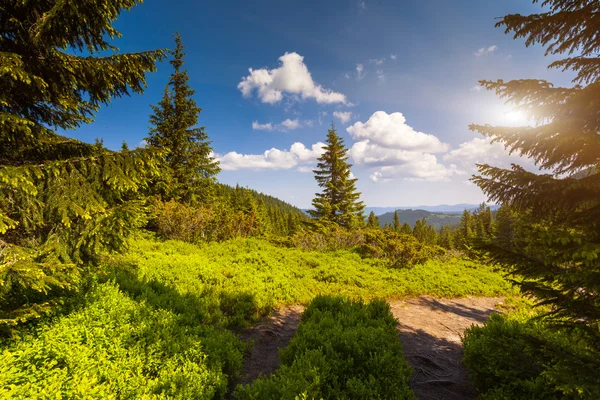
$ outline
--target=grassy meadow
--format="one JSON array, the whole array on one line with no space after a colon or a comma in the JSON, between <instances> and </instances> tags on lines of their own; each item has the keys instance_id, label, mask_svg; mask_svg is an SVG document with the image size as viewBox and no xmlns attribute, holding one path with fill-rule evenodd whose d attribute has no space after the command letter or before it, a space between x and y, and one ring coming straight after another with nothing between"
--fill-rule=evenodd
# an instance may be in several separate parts
<instances>
[{"instance_id":1,"label":"grassy meadow","mask_svg":"<svg viewBox=\"0 0 600 400\"><path fill-rule=\"evenodd\" d=\"M195 398L222 398L232 380L240 373L246 344L236 334L240 328L249 326L275 307L286 304L308 303L317 295L340 295L357 299L410 297L425 294L450 297L474 295L500 295L514 292L511 285L490 267L459 259L435 260L407 269L390 269L380 260L364 259L352 251L317 252L279 247L259 239L238 239L225 242L194 245L177 241L158 242L146 234L131 241L129 252L111 258L89 283L87 291L58 315L17 331L16 336L3 342L0 352L0 398L188 398L192 392Z\"/></svg>"}]
</instances>

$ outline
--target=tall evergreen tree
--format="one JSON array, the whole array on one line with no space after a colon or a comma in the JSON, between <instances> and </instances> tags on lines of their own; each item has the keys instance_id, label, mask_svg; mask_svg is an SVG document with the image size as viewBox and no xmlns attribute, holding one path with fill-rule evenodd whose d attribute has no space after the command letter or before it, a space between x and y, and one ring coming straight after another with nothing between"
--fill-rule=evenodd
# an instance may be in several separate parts
<instances>
[{"instance_id":1,"label":"tall evergreen tree","mask_svg":"<svg viewBox=\"0 0 600 400\"><path fill-rule=\"evenodd\" d=\"M0 63L2 74L0 103L0 324L15 324L37 316L51 304L45 294L53 290L71 288L76 282L80 264L94 262L102 252L122 249L129 233L144 220L143 204L138 193L158 171L151 152L142 150L115 152L106 151L101 144L90 145L55 134L54 129L70 130L92 121L96 111L114 97L143 92L146 72L155 70L155 62L165 55L160 51L96 56L99 52L118 51L107 41L120 35L111 25L123 10L128 10L137 4L137 0L99 0L92 2L36 1L4 1L1 6Z\"/></svg>"},{"instance_id":2,"label":"tall evergreen tree","mask_svg":"<svg viewBox=\"0 0 600 400\"><path fill-rule=\"evenodd\" d=\"M322 193L317 193L312 203L315 209L308 211L313 218L333 222L345 227L352 228L364 225L363 211L365 206L363 202L359 200L360 195L355 186L357 179L352 177L350 169L351 165L347 163L348 158L347 154L348 150L344 145L343 139L337 135L334 125L328 131L324 154L318 159L317 170L313 170L319 186L323 189Z\"/></svg>"},{"instance_id":3,"label":"tall evergreen tree","mask_svg":"<svg viewBox=\"0 0 600 400\"><path fill-rule=\"evenodd\" d=\"M377 229L381 228L379 218L375 215L373 211L371 211L368 217L367 222L367 226L368 228Z\"/></svg>"},{"instance_id":4,"label":"tall evergreen tree","mask_svg":"<svg viewBox=\"0 0 600 400\"><path fill-rule=\"evenodd\" d=\"M393 223L393 227L394 231L399 232L401 228L401 225L398 213L397 209L396 211L395 209Z\"/></svg>"},{"instance_id":5,"label":"tall evergreen tree","mask_svg":"<svg viewBox=\"0 0 600 400\"><path fill-rule=\"evenodd\" d=\"M163 99L156 106L152 106L153 113L150 117L151 127L149 135L146 140L149 146L169 150L164 158L173 178L159 186L159 190L167 197L189 202L199 201L207 202L212 198L214 190L213 185L220 170L218 161L212 157L212 149L204 127L198 127L199 114L203 110L198 107L193 97L195 92L188 84L189 79L187 71L183 69L185 52L180 34L176 32L175 39L175 46L170 63L174 70L164 91Z\"/></svg>"},{"instance_id":6,"label":"tall evergreen tree","mask_svg":"<svg viewBox=\"0 0 600 400\"><path fill-rule=\"evenodd\" d=\"M481 84L527 114L536 125L515 127L472 125L471 129L505 145L509 150L531 158L550 174L535 174L515 165L509 170L487 165L479 165L480 174L472 179L481 187L490 199L518 211L521 222L520 234L526 242L525 246L507 249L498 242L491 247L499 259L517 267L513 271L522 277L518 282L525 292L536 296L553 307L551 316L564 323L587 327L589 332L595 332L596 344L600 343L600 333L596 327L600 321L600 180L600 57L600 41L598 35L600 28L600 2L591 0L547 0L542 3L547 8L543 13L528 15L506 15L497 25L514 34L515 38L525 38L527 46L538 43L546 47L546 55L561 55L567 53L568 57L553 62L550 67L573 71L575 85L571 87L556 87L548 81L529 79L508 81L481 81Z\"/></svg>"},{"instance_id":7,"label":"tall evergreen tree","mask_svg":"<svg viewBox=\"0 0 600 400\"><path fill-rule=\"evenodd\" d=\"M451 230L449 226L447 225L443 225L445 226L442 226L439 234L439 238L438 242L440 246L445 248L448 249L453 249L454 247L454 242Z\"/></svg>"}]
</instances>

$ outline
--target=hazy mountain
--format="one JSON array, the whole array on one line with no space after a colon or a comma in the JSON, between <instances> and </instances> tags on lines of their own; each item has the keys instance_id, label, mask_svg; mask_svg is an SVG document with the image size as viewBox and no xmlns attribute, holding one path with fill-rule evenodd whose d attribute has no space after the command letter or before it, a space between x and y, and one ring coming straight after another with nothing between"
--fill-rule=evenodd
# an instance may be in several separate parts
<instances>
[{"instance_id":1,"label":"hazy mountain","mask_svg":"<svg viewBox=\"0 0 600 400\"><path fill-rule=\"evenodd\" d=\"M422 210L437 213L462 213L465 209L470 210L474 210L478 208L480 204L464 204L449 205L421 206L408 206L386 207L365 207L365 215L368 215L372 210L377 216L382 215L390 212L392 213L396 210ZM500 206L494 205L490 205L492 210L495 210Z\"/></svg>"},{"instance_id":2,"label":"hazy mountain","mask_svg":"<svg viewBox=\"0 0 600 400\"><path fill-rule=\"evenodd\" d=\"M461 217L461 213L437 213L424 210L398 210L399 218L402 225L406 221L412 226L414 226L415 222L420 219L425 218L429 224L434 226L438 230L445 225L453 226L459 224ZM379 216L380 223L383 227L387 223L393 224L394 212L389 212Z\"/></svg>"}]
</instances>

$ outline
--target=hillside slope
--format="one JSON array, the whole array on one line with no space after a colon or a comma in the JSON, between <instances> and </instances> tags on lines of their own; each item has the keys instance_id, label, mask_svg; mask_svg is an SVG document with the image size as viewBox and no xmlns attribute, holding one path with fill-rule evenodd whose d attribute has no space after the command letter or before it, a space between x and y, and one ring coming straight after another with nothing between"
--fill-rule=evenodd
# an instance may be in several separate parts
<instances>
[{"instance_id":1,"label":"hillside slope","mask_svg":"<svg viewBox=\"0 0 600 400\"><path fill-rule=\"evenodd\" d=\"M441 213L435 213L424 210L397 210L401 223L408 222L412 227L419 219L426 218L427 222L435 228L439 230L443 226L447 225L452 226L456 225L460 223L461 214ZM386 223L393 223L394 217L394 212L390 212L379 216L380 223L383 227Z\"/></svg>"}]
</instances>

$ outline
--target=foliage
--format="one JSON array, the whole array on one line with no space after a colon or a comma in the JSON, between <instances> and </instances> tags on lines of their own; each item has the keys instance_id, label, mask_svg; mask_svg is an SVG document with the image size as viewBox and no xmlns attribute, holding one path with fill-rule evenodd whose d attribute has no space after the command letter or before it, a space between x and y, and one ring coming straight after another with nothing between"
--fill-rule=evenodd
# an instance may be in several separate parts
<instances>
[{"instance_id":1,"label":"foliage","mask_svg":"<svg viewBox=\"0 0 600 400\"><path fill-rule=\"evenodd\" d=\"M309 398L338 399L415 399L414 395L408 385L413 371L403 356L402 347L397 335L396 323L386 302L378 299L368 304L359 301L350 301L341 297L318 296L312 301L303 314L296 335L280 355L282 365L276 373L267 378L259 379L250 385L238 387L235 394L240 400L251 399L295 399L297 395L303 394Z\"/></svg>"},{"instance_id":2,"label":"foliage","mask_svg":"<svg viewBox=\"0 0 600 400\"><path fill-rule=\"evenodd\" d=\"M360 253L373 258L384 259L389 266L393 268L403 268L423 263L437 255L441 255L445 252L443 249L426 245L412 236L392 231L378 230L367 230L364 235L364 241L360 247Z\"/></svg>"},{"instance_id":3,"label":"foliage","mask_svg":"<svg viewBox=\"0 0 600 400\"><path fill-rule=\"evenodd\" d=\"M120 35L111 25L122 10L128 10L138 3L133 0L102 0L93 3L41 2L16 1L3 3L0 15L1 37L0 69L2 76L2 89L0 93L0 241L3 249L0 253L0 324L5 328L39 316L50 309L52 302L46 295L73 288L77 283L83 265L90 266L103 253L122 249L128 235L145 222L145 208L139 193L159 171L153 153L146 151L112 153L103 149L101 143L90 145L58 135L53 130L69 130L92 121L95 112L113 98L143 91L146 73L155 70L155 62L163 57L163 51L142 52L133 54L106 54L117 50L106 41Z\"/></svg>"},{"instance_id":4,"label":"foliage","mask_svg":"<svg viewBox=\"0 0 600 400\"><path fill-rule=\"evenodd\" d=\"M328 132L324 153L319 157L317 167L314 171L317 184L323 189L322 193L317 193L312 203L315 209L308 211L313 218L336 223L347 228L356 228L364 225L363 211L365 207L364 203L359 201L360 195L355 186L357 179L352 177L348 160L347 149L342 138L338 136L334 126Z\"/></svg>"},{"instance_id":5,"label":"foliage","mask_svg":"<svg viewBox=\"0 0 600 400\"><path fill-rule=\"evenodd\" d=\"M142 238L138 238L131 243L131 250L128 254L116 257L118 265L137 265L140 280L150 282L154 281L166 283L182 294L197 294L212 290L216 291L215 295L234 296L243 288L243 293L253 299L255 309L247 312L258 315L276 305L306 303L319 294L339 294L355 298L395 298L427 294L435 296L456 297L475 295L493 296L512 293L513 289L494 268L474 262L457 259L442 260L431 260L410 269L390 269L384 260L365 259L353 252L343 250L328 252L308 251L292 248L277 247L261 239L238 239L220 243L208 243L197 246L177 241L158 242Z\"/></svg>"},{"instance_id":6,"label":"foliage","mask_svg":"<svg viewBox=\"0 0 600 400\"><path fill-rule=\"evenodd\" d=\"M518 38L525 38L528 46L537 43L547 47L547 55L568 53L570 57L553 62L550 66L576 72L575 87L555 87L549 82L529 79L509 81L481 81L481 84L524 112L535 122L535 126L495 127L488 125L472 125L471 129L479 132L493 141L503 143L508 150L532 158L542 169L549 170L550 174L535 174L515 165L509 170L486 165L479 165L479 174L472 179L492 200L509 207L519 214L519 245L505 248L506 242L491 241L486 248L502 263L510 267L512 272L522 278L520 284L523 291L539 298L543 304L551 305L549 317L560 325L587 326L591 343L600 344L600 337L595 327L600 321L600 175L600 123L598 117L600 90L600 64L597 54L600 49L597 37L600 2L594 1L545 0L545 13L529 15L507 15L496 25L504 27Z\"/></svg>"},{"instance_id":7,"label":"foliage","mask_svg":"<svg viewBox=\"0 0 600 400\"><path fill-rule=\"evenodd\" d=\"M172 53L173 58L170 62L174 70L165 89L163 97L157 106L152 106L153 112L150 118L152 126L147 141L149 147L169 150L164 157L169 173L169 178L165 177L156 185L158 194L165 196L169 199L175 198L184 202L195 202L208 203L212 198L212 191L216 175L220 172L219 163L212 156L213 152L204 127L196 127L201 110L193 98L195 91L189 87L187 71L182 69L184 63L183 59L185 55L181 37L177 32L175 36L176 47Z\"/></svg>"},{"instance_id":8,"label":"foliage","mask_svg":"<svg viewBox=\"0 0 600 400\"><path fill-rule=\"evenodd\" d=\"M374 213L375 212L371 211L368 217L367 222L367 228L373 229L380 228L380 224L379 219Z\"/></svg>"},{"instance_id":9,"label":"foliage","mask_svg":"<svg viewBox=\"0 0 600 400\"><path fill-rule=\"evenodd\" d=\"M251 189L238 186L234 187L218 183L215 188L217 198L229 205L234 209L242 210L246 208L250 197L256 202L258 207L263 209L262 214L268 219L268 227L264 231L271 234L281 236L293 235L302 225L302 223L308 221L308 216L301 210L275 197L263 194Z\"/></svg>"},{"instance_id":10,"label":"foliage","mask_svg":"<svg viewBox=\"0 0 600 400\"><path fill-rule=\"evenodd\" d=\"M186 320L175 312L165 308L154 307L146 301L136 301L128 297L113 283L100 284L88 294L79 309L50 323L44 323L30 333L23 332L20 339L7 344L0 355L0 398L90 398L205 399L224 398L229 377L235 376L240 371L244 346L232 333L203 325L201 320Z\"/></svg>"},{"instance_id":11,"label":"foliage","mask_svg":"<svg viewBox=\"0 0 600 400\"><path fill-rule=\"evenodd\" d=\"M263 227L260 220L256 204L250 199L250 206L247 211L235 210L226 204L215 202L211 205L200 205L195 207L172 200L168 202L155 201L154 216L158 234L166 239L173 239L186 241L192 243L198 243L202 241L222 241L234 238L255 236L260 234Z\"/></svg>"},{"instance_id":12,"label":"foliage","mask_svg":"<svg viewBox=\"0 0 600 400\"><path fill-rule=\"evenodd\" d=\"M337 224L321 220L311 224L308 229L302 229L297 232L291 238L291 243L296 247L307 250L325 251L334 250L351 249L361 244L364 240L364 236L362 231L355 229L346 229Z\"/></svg>"},{"instance_id":13,"label":"foliage","mask_svg":"<svg viewBox=\"0 0 600 400\"><path fill-rule=\"evenodd\" d=\"M532 311L531 303L521 300L515 309L506 314L493 314L483 327L473 327L466 331L464 338L464 362L477 388L482 394L481 399L597 399L600 395L600 385L597 379L597 372L600 367L599 354L588 346L582 339L581 332L565 329L552 331L541 318L542 310Z\"/></svg>"}]
</instances>

